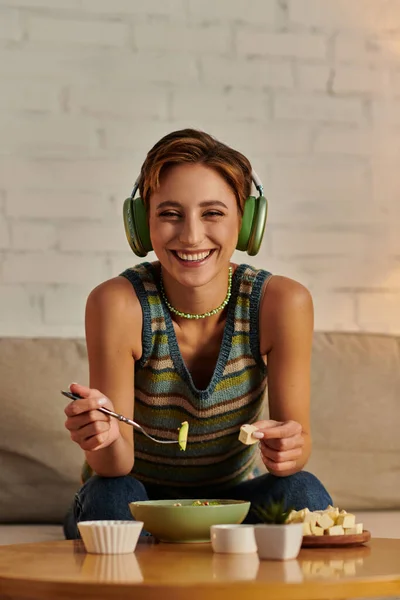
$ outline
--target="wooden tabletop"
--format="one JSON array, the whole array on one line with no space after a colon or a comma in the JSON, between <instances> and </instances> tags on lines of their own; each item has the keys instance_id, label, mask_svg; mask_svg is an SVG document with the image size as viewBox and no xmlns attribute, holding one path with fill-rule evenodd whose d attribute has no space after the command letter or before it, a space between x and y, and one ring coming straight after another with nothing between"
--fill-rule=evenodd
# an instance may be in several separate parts
<instances>
[{"instance_id":1,"label":"wooden tabletop","mask_svg":"<svg viewBox=\"0 0 400 600\"><path fill-rule=\"evenodd\" d=\"M86 553L81 541L66 541L0 546L0 597L14 600L97 599L174 600L231 600L243 594L243 599L260 600L298 600L337 599L393 595L400 594L400 539L373 539L365 546L336 549L303 549L297 560L283 561L259 561L257 554L231 555L214 554L210 544L170 544L156 543L150 539L139 543L134 554L125 555L92 555Z\"/></svg>"}]
</instances>

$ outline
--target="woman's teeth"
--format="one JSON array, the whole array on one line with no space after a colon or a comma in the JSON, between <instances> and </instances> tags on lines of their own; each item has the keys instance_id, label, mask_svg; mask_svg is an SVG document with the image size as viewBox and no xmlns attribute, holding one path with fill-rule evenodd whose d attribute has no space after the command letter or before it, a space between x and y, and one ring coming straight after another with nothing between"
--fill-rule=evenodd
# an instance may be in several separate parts
<instances>
[{"instance_id":1,"label":"woman's teeth","mask_svg":"<svg viewBox=\"0 0 400 600\"><path fill-rule=\"evenodd\" d=\"M203 260L209 256L211 252L212 251L208 251L206 252L194 254L187 254L179 252L176 252L177 256L182 260L189 261L199 261Z\"/></svg>"}]
</instances>

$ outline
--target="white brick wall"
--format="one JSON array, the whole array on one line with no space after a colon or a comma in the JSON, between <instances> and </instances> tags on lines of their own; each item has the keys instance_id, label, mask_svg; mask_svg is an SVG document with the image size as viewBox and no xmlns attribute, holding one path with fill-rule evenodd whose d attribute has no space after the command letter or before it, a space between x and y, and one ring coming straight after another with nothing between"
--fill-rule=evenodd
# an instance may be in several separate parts
<instances>
[{"instance_id":1,"label":"white brick wall","mask_svg":"<svg viewBox=\"0 0 400 600\"><path fill-rule=\"evenodd\" d=\"M86 20L77 17L73 19L64 17L28 16L27 21L28 36L31 41L41 45L46 45L49 43L56 46L61 45L74 44L88 46L126 47L129 43L130 33L129 25L122 22Z\"/></svg>"},{"instance_id":2,"label":"white brick wall","mask_svg":"<svg viewBox=\"0 0 400 600\"><path fill-rule=\"evenodd\" d=\"M18 11L14 10L4 9L4 10L0 8L0 40L15 41L21 40L22 36L22 29Z\"/></svg>"},{"instance_id":3,"label":"white brick wall","mask_svg":"<svg viewBox=\"0 0 400 600\"><path fill-rule=\"evenodd\" d=\"M261 252L254 258L235 252L235 258L299 280L311 289L314 300L316 329L400 332L400 168L400 0L93 0L0 0L0 331L0 335L55 336L83 335L84 302L91 288L141 259L134 258L124 238L121 211L147 150L165 133L185 126L201 127L247 154L263 180L269 200L269 221Z\"/></svg>"},{"instance_id":4,"label":"white brick wall","mask_svg":"<svg viewBox=\"0 0 400 600\"><path fill-rule=\"evenodd\" d=\"M318 28L331 31L342 30L352 30L363 33L373 33L377 31L396 30L400 25L399 0L290 0L289 4L289 18L293 25L300 25L307 28Z\"/></svg>"}]
</instances>

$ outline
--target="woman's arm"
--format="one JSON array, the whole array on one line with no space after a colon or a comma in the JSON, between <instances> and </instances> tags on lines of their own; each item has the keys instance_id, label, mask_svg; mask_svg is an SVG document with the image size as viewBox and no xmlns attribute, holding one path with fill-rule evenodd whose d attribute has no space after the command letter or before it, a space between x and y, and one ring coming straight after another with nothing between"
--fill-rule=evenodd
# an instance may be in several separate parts
<instances>
[{"instance_id":1,"label":"woman's arm","mask_svg":"<svg viewBox=\"0 0 400 600\"><path fill-rule=\"evenodd\" d=\"M274 276L267 284L260 308L260 351L267 356L268 376L268 396L270 421L264 422L264 437L260 445L264 463L269 471L277 475L286 476L301 470L308 461L311 451L310 410L310 378L313 331L313 305L310 293L304 286L286 277Z\"/></svg>"},{"instance_id":2,"label":"woman's arm","mask_svg":"<svg viewBox=\"0 0 400 600\"><path fill-rule=\"evenodd\" d=\"M90 381L89 388L76 387L73 385L71 389L85 396L85 400L75 402L71 404L71 410L75 419L75 425L70 425L70 429L79 423L77 419L83 419L81 427L78 431L73 432L77 441L85 452L87 462L98 475L112 477L129 474L134 464L133 431L131 426L120 422L97 411L87 412L87 407L104 395L108 400L105 405L126 416L133 418L134 408L134 362L141 354L142 313L140 305L130 283L121 277L103 283L92 291L87 299L85 322ZM89 438L83 439L83 431L92 434ZM83 413L77 414L82 407Z\"/></svg>"}]
</instances>

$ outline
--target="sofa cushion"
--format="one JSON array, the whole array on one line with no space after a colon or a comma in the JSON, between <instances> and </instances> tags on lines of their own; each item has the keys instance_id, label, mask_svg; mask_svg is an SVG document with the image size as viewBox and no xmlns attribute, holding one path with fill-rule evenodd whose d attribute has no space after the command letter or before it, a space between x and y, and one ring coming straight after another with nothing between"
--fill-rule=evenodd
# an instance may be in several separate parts
<instances>
[{"instance_id":1,"label":"sofa cushion","mask_svg":"<svg viewBox=\"0 0 400 600\"><path fill-rule=\"evenodd\" d=\"M65 539L62 526L60 525L50 525L36 524L21 525L8 524L4 525L0 525L0 546L4 545L36 542L59 541Z\"/></svg>"},{"instance_id":2,"label":"sofa cushion","mask_svg":"<svg viewBox=\"0 0 400 600\"><path fill-rule=\"evenodd\" d=\"M352 509L400 509L400 437L398 432L400 425L400 338L393 336L362 333L315 334L312 369L312 426L314 447L308 468L324 482L338 505Z\"/></svg>"},{"instance_id":3,"label":"sofa cushion","mask_svg":"<svg viewBox=\"0 0 400 600\"><path fill-rule=\"evenodd\" d=\"M0 431L0 523L60 523L78 486L83 455L79 447L71 441L68 433L64 426L65 419L64 408L68 400L61 396L60 390L67 388L71 381L79 381L84 383L88 380L85 342L81 340L39 338L35 339L24 339L2 338L0 342L0 402L1 408Z\"/></svg>"},{"instance_id":4,"label":"sofa cushion","mask_svg":"<svg viewBox=\"0 0 400 600\"><path fill-rule=\"evenodd\" d=\"M306 467L320 479L331 494L336 505L346 509L400 509L400 438L398 431L400 424L400 337L363 333L329 333L317 332L314 336L311 377L311 421L313 448L310 460ZM268 418L268 410L266 406L264 418Z\"/></svg>"}]
</instances>

